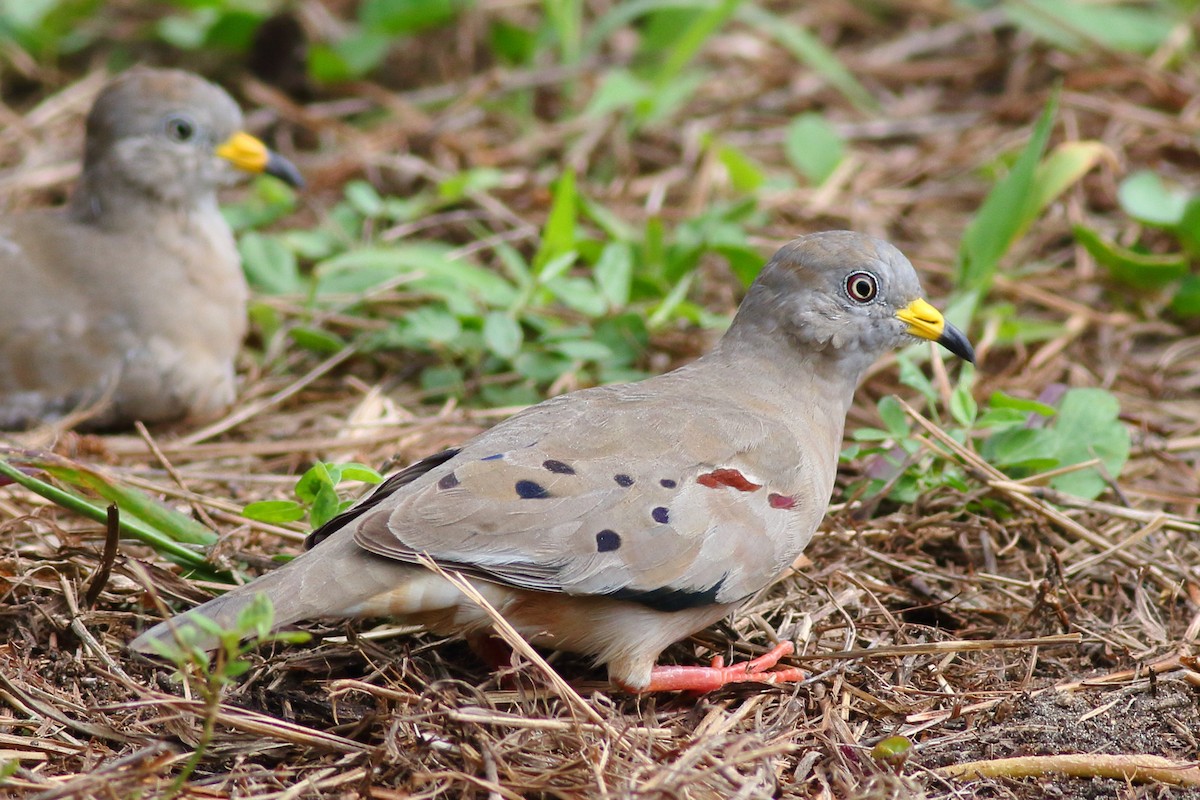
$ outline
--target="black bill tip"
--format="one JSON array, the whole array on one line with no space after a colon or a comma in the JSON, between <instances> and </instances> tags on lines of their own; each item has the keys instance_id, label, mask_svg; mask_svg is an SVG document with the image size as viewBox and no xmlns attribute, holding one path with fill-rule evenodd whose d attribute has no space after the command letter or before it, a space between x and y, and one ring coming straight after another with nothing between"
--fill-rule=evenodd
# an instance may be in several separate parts
<instances>
[{"instance_id":1,"label":"black bill tip","mask_svg":"<svg viewBox=\"0 0 1200 800\"><path fill-rule=\"evenodd\" d=\"M272 150L268 155L268 160L263 172L273 176L298 189L304 188L305 182L297 167L290 161Z\"/></svg>"},{"instance_id":2,"label":"black bill tip","mask_svg":"<svg viewBox=\"0 0 1200 800\"><path fill-rule=\"evenodd\" d=\"M972 345L964 333L953 325L946 323L943 332L936 341L950 352L971 363L975 364L975 353Z\"/></svg>"}]
</instances>

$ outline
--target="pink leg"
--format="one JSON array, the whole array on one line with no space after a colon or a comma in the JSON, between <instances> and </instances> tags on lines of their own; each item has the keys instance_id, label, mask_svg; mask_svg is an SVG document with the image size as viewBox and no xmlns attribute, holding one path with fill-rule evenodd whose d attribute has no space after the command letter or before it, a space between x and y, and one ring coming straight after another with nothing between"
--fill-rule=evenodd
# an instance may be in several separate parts
<instances>
[{"instance_id":1,"label":"pink leg","mask_svg":"<svg viewBox=\"0 0 1200 800\"><path fill-rule=\"evenodd\" d=\"M652 670L650 682L643 692L671 691L688 691L705 692L715 690L729 683L752 682L772 684L801 681L806 677L804 671L798 668L788 668L767 672L783 657L791 654L794 650L793 643L786 641L780 643L767 653L753 660L725 667L722 658L717 656L710 667L687 666L657 666Z\"/></svg>"}]
</instances>

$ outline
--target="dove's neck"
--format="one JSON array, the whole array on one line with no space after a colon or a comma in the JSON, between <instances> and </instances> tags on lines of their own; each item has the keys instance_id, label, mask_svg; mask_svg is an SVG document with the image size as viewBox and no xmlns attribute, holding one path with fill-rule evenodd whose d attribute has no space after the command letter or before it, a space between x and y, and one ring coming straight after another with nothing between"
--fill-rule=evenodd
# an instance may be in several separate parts
<instances>
[{"instance_id":1,"label":"dove's neck","mask_svg":"<svg viewBox=\"0 0 1200 800\"><path fill-rule=\"evenodd\" d=\"M775 330L745 326L728 333L711 352L692 365L710 374L705 377L709 383L716 383L732 402L749 408L771 409L782 419L794 421L799 426L811 431L814 424L830 432L834 444L839 446L846 417L857 386L873 360L857 352L804 349Z\"/></svg>"},{"instance_id":2,"label":"dove's neck","mask_svg":"<svg viewBox=\"0 0 1200 800\"><path fill-rule=\"evenodd\" d=\"M185 225L190 220L220 217L215 191L208 188L201 190L180 180L156 180L151 176L133 178L127 170L106 160L96 160L87 164L79 184L70 201L70 214L78 222L109 230L124 230L144 228L149 224L156 226L173 218Z\"/></svg>"}]
</instances>

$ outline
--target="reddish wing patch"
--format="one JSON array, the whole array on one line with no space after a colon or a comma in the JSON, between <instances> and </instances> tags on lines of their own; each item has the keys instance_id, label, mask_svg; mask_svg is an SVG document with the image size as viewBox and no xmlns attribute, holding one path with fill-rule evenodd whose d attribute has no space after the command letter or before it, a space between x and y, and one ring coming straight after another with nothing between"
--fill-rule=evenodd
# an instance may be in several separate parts
<instances>
[{"instance_id":1,"label":"reddish wing patch","mask_svg":"<svg viewBox=\"0 0 1200 800\"><path fill-rule=\"evenodd\" d=\"M791 496L784 495L777 493L770 493L768 496L769 505L773 508L778 509L792 509L796 504L796 499Z\"/></svg>"},{"instance_id":2,"label":"reddish wing patch","mask_svg":"<svg viewBox=\"0 0 1200 800\"><path fill-rule=\"evenodd\" d=\"M697 477L698 483L709 488L716 488L720 486L727 486L743 492L753 492L763 487L748 480L738 469L728 468L721 468Z\"/></svg>"}]
</instances>

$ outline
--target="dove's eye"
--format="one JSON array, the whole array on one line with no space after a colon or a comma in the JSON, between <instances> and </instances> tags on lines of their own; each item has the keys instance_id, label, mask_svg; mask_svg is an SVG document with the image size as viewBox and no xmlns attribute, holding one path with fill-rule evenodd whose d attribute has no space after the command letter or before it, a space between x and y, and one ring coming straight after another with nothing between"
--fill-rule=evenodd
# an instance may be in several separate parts
<instances>
[{"instance_id":1,"label":"dove's eye","mask_svg":"<svg viewBox=\"0 0 1200 800\"><path fill-rule=\"evenodd\" d=\"M166 120L166 132L169 138L178 142L185 142L190 140L195 134L196 127L194 122L186 116L178 115L173 115Z\"/></svg>"},{"instance_id":2,"label":"dove's eye","mask_svg":"<svg viewBox=\"0 0 1200 800\"><path fill-rule=\"evenodd\" d=\"M850 298L861 303L871 302L876 296L878 288L876 277L869 272L854 272L846 279L846 291Z\"/></svg>"}]
</instances>

